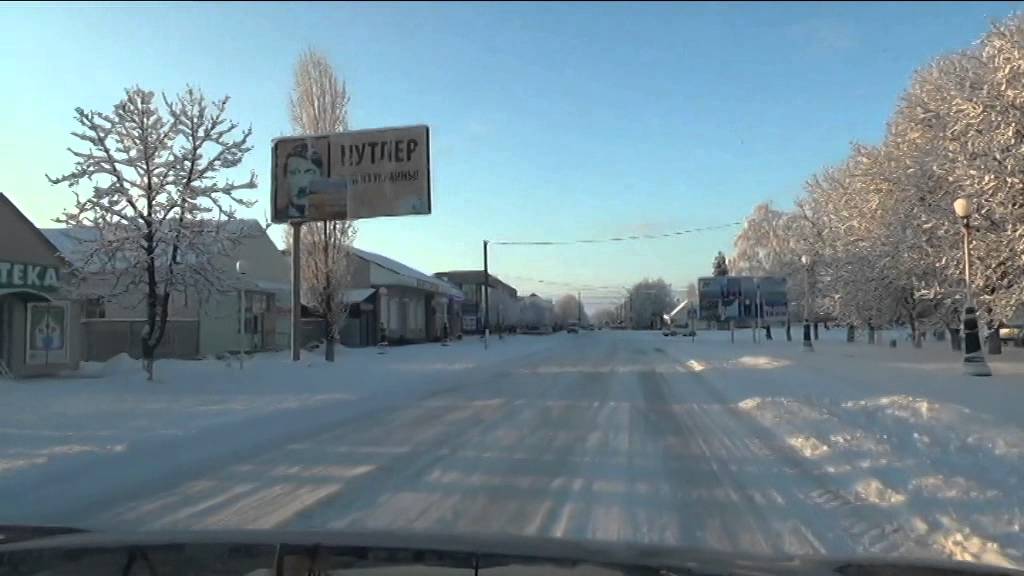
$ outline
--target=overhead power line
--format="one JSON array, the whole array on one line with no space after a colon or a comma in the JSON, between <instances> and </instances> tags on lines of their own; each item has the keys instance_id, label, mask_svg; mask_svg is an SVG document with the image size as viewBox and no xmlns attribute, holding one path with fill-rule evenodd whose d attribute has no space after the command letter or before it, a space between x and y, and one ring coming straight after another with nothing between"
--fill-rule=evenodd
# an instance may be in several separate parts
<instances>
[{"instance_id":1,"label":"overhead power line","mask_svg":"<svg viewBox=\"0 0 1024 576\"><path fill-rule=\"evenodd\" d=\"M620 291L625 287L621 286L604 286L592 285L583 283L551 280L540 279L531 277L515 275L501 275L501 277L511 281L524 281L533 283L564 287L587 291L594 290L615 290Z\"/></svg>"},{"instance_id":2,"label":"overhead power line","mask_svg":"<svg viewBox=\"0 0 1024 576\"><path fill-rule=\"evenodd\" d=\"M517 241L509 240L489 241L491 245L520 246L551 246L581 244L592 244L646 240L651 240L671 238L693 233L717 230L743 225L743 221L738 221L717 225L693 228L666 233L634 235L596 239L558 240L549 240Z\"/></svg>"}]
</instances>

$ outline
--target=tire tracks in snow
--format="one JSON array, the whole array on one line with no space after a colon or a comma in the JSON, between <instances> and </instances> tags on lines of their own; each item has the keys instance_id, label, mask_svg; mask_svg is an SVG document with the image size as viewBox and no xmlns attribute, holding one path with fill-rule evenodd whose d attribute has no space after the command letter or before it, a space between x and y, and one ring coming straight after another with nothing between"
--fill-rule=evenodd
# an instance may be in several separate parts
<instances>
[{"instance_id":1,"label":"tire tracks in snow","mask_svg":"<svg viewBox=\"0 0 1024 576\"><path fill-rule=\"evenodd\" d=\"M809 532L810 525L800 527L812 549L796 553L858 554L891 555L925 555L926 547L915 541L905 524L892 518L892 514L866 503L854 502L831 482L831 476L817 469L778 433L749 415L737 409L724 392L718 389L709 376L715 372L694 369L694 365L692 361L678 368L678 372L690 375L710 404L719 405L728 418L718 418L726 435L759 439L775 458L796 475L790 489L804 501L836 516L835 529L824 533ZM822 522L818 521L811 525L820 529ZM836 549L837 545L847 549Z\"/></svg>"},{"instance_id":2,"label":"tire tracks in snow","mask_svg":"<svg viewBox=\"0 0 1024 576\"><path fill-rule=\"evenodd\" d=\"M56 522L96 529L131 527L135 524L158 521L153 519L135 518L137 509L153 508L158 502L170 500L190 506L206 492L200 489L209 478L217 478L234 470L237 474L237 480L250 488L223 501L222 506L236 504L267 480L257 478L257 470L274 468L270 464L276 460L287 461L288 452L296 445L320 443L343 430L353 431L375 430L378 422L408 407L422 405L435 399L477 386L486 374L498 379L510 377L519 363L550 354L549 349L539 349L484 365L468 374L459 374L457 380L451 383L443 382L452 378L452 373L435 374L429 379L438 381L437 387L424 382L422 392L413 395L399 394L391 397L385 389L368 398L357 400L365 403L360 410L344 410L346 403L338 403L339 415L326 421L272 437L273 444L250 442L231 450L190 458L186 450L167 450L175 460L182 459L172 470L141 475L139 481L130 484L107 487L106 491L84 502L68 502L52 514ZM261 426L265 420L272 423L284 416L279 414L272 420L259 418L232 426ZM194 527L184 520L175 526ZM304 412L296 409L295 418L302 418ZM48 482L69 481L74 479L59 478ZM217 429L201 432L205 434L217 434ZM320 496L315 502L323 502L326 497ZM129 466L133 463L129 460L123 464ZM221 496L210 495L211 500Z\"/></svg>"}]
</instances>

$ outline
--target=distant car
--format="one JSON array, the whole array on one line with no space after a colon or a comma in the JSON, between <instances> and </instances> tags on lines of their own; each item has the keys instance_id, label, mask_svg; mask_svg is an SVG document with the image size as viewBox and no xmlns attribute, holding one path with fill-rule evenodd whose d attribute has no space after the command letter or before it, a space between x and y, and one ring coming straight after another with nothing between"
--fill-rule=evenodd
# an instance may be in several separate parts
<instances>
[{"instance_id":1,"label":"distant car","mask_svg":"<svg viewBox=\"0 0 1024 576\"><path fill-rule=\"evenodd\" d=\"M566 329L567 333L574 334L578 334L579 330L579 325L577 321L569 321Z\"/></svg>"},{"instance_id":2,"label":"distant car","mask_svg":"<svg viewBox=\"0 0 1024 576\"><path fill-rule=\"evenodd\" d=\"M1015 341L1021 338L1024 333L1024 326L1016 325L1005 325L1000 327L998 331L1000 340L1007 341Z\"/></svg>"},{"instance_id":3,"label":"distant car","mask_svg":"<svg viewBox=\"0 0 1024 576\"><path fill-rule=\"evenodd\" d=\"M672 325L672 326L663 328L662 332L663 336L677 336L694 337L696 334L695 328L689 324L683 325Z\"/></svg>"}]
</instances>

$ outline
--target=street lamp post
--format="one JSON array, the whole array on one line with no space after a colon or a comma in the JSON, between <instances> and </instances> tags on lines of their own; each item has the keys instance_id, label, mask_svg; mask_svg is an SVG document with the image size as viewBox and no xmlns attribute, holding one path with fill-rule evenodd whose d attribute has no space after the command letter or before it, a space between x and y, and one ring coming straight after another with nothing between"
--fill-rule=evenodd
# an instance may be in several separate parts
<instances>
[{"instance_id":1,"label":"street lamp post","mask_svg":"<svg viewBox=\"0 0 1024 576\"><path fill-rule=\"evenodd\" d=\"M809 317L810 316L809 309L811 299L809 277L809 272L812 262L811 257L805 254L801 258L804 268L804 289L805 287L804 302L803 349L807 351L813 351L813 344L811 338L811 327Z\"/></svg>"},{"instance_id":2,"label":"street lamp post","mask_svg":"<svg viewBox=\"0 0 1024 576\"><path fill-rule=\"evenodd\" d=\"M984 358L981 348L981 343L975 305L972 292L970 269L970 237L971 233L970 220L973 211L970 201L965 198L957 198L954 203L954 212L962 220L965 285L965 304L963 316L964 356L963 363L965 372L969 375L976 376L991 376L991 370Z\"/></svg>"}]
</instances>

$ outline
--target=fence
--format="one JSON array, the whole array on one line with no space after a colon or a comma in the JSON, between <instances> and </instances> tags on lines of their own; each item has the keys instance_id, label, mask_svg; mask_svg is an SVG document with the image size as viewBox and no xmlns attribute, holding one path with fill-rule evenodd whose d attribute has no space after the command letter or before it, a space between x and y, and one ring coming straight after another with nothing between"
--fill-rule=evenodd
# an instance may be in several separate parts
<instances>
[{"instance_id":1,"label":"fence","mask_svg":"<svg viewBox=\"0 0 1024 576\"><path fill-rule=\"evenodd\" d=\"M122 353L127 353L134 358L140 358L142 354L141 336L145 327L144 320L94 319L86 319L81 322L82 361L103 361ZM168 320L164 336L156 351L157 358L196 358L199 354L199 325L197 320Z\"/></svg>"}]
</instances>

